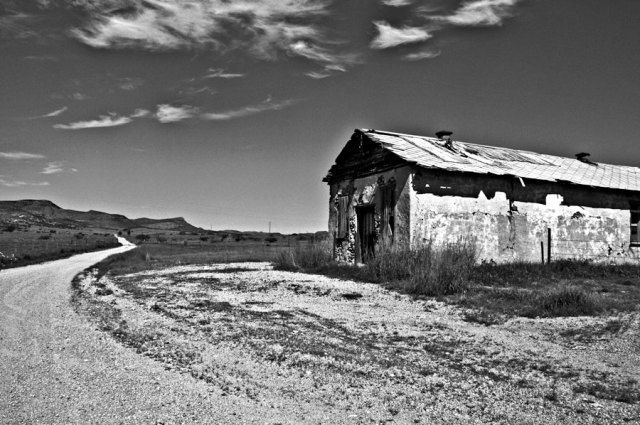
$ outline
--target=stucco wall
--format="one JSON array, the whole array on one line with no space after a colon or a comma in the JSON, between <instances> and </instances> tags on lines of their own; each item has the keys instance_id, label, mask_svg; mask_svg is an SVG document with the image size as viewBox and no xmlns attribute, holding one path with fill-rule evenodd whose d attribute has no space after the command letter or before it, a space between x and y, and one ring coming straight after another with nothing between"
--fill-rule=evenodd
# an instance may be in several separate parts
<instances>
[{"instance_id":1,"label":"stucco wall","mask_svg":"<svg viewBox=\"0 0 640 425\"><path fill-rule=\"evenodd\" d=\"M625 193L536 182L525 182L515 178L505 177L470 175L424 170L418 170L411 178L410 237L413 245L428 241L440 244L464 239L475 241L480 260L501 262L510 261L541 261L541 241L547 256L547 229L551 229L551 259L568 258L590 259L598 261L637 261L638 253L629 247L630 233L629 195Z\"/></svg>"},{"instance_id":2,"label":"stucco wall","mask_svg":"<svg viewBox=\"0 0 640 425\"><path fill-rule=\"evenodd\" d=\"M379 225L382 208L379 186L395 180L395 196L396 200L394 208L395 214L394 244L407 245L410 239L409 230L410 198L411 188L408 184L411 167L405 166L380 173L335 183L330 186L329 211L329 233L334 237L337 233L338 209L337 200L340 195L349 195L348 218L348 230L346 238L340 239L335 239L335 257L341 261L354 262L356 258L356 241L357 224L356 207L360 206L373 205L375 209L376 234L380 234L381 230Z\"/></svg>"}]
</instances>

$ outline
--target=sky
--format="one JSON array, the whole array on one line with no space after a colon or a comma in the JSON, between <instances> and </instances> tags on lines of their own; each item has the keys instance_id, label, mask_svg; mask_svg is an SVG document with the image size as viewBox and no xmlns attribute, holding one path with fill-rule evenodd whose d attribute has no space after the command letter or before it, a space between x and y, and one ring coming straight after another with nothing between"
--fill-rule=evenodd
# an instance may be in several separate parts
<instances>
[{"instance_id":1,"label":"sky","mask_svg":"<svg viewBox=\"0 0 640 425\"><path fill-rule=\"evenodd\" d=\"M327 230L328 186L321 181L356 127L428 135L442 129L453 131L453 139L571 157L578 152L590 152L592 161L640 167L640 1L631 0L0 0L0 200L49 199L64 208L103 211L137 217L163 218L181 216L194 225L209 229L260 230L287 233Z\"/></svg>"}]
</instances>

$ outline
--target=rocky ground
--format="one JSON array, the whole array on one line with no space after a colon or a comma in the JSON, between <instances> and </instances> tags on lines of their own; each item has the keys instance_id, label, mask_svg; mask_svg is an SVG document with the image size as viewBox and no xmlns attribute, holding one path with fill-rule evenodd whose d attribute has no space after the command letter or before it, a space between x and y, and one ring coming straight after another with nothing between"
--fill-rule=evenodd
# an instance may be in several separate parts
<instances>
[{"instance_id":1,"label":"rocky ground","mask_svg":"<svg viewBox=\"0 0 640 425\"><path fill-rule=\"evenodd\" d=\"M375 285L313 275L275 271L266 263L237 263L201 266L185 266L98 279L90 272L75 281L74 307L98 329L109 333L115 340L164 366L167 371L188 376L207 385L212 397L244 405L237 415L237 423L254 422L257 412L264 412L263 423L516 423L526 424L567 423L640 423L640 312L599 318L512 319L502 324L489 326L465 321L470 313L426 298L417 298Z\"/></svg>"}]
</instances>

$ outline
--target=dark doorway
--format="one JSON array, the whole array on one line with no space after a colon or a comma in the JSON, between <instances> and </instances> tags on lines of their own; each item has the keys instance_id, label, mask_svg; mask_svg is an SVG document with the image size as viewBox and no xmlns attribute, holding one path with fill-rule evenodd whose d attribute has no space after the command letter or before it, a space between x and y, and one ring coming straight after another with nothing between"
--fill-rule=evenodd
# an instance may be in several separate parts
<instances>
[{"instance_id":1,"label":"dark doorway","mask_svg":"<svg viewBox=\"0 0 640 425\"><path fill-rule=\"evenodd\" d=\"M356 208L357 222L359 256L359 260L364 263L374 256L375 242L376 237L375 232L374 212L375 212L374 206L364 206Z\"/></svg>"}]
</instances>

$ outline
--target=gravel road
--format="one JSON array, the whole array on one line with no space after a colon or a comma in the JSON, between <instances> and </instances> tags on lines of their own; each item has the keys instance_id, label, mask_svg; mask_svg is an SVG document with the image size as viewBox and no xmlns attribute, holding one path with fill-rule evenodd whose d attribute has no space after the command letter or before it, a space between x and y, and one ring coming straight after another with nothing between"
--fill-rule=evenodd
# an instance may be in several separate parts
<instances>
[{"instance_id":1,"label":"gravel road","mask_svg":"<svg viewBox=\"0 0 640 425\"><path fill-rule=\"evenodd\" d=\"M604 318L516 319L492 328L462 321L458 309L430 301L417 301L374 285L271 270L268 264L246 264L189 266L118 277L117 282L126 286L127 279L137 279L153 300L131 298L129 293L99 297L101 303L113 303L132 330L152 325L150 316L168 326L159 329L169 340L155 337L147 343L152 348L207 345L208 338L217 343L202 351L211 382L180 372L124 346L73 310L71 281L76 274L108 256L131 249L131 245L38 265L0 271L0 424L137 424L226 423L238 424L359 423L502 423L538 424L547 423L613 424L640 423L638 406L571 390L576 384L625 380L627 389L635 391L640 378L638 340L640 321L634 312L627 326L617 334L581 347L557 334L565 327L581 329ZM300 335L319 333L313 346L323 344L323 351L361 349L358 337L370 342L369 357L342 356L341 362L323 353L285 353L284 339L295 335L295 324L305 327ZM218 321L196 320L197 325L180 334L175 318L206 313L199 308L183 309L190 302L231 308L206 310ZM264 360L265 352L251 352L244 342L265 343L281 360ZM387 407L409 400L414 391L421 405L391 412ZM372 379L339 368L374 366ZM233 378L238 391L223 391L215 383ZM276 324L289 330L271 342L268 334L279 330ZM240 391L254 385L260 394L252 398ZM214 337L240 331L241 338L226 340ZM423 365L428 373L413 376L411 367ZM362 298L356 301L346 300L344 294L358 292ZM234 313L251 313L252 320L241 321ZM405 358L407 370L380 366L401 364ZM263 336L246 341L252 332Z\"/></svg>"},{"instance_id":2,"label":"gravel road","mask_svg":"<svg viewBox=\"0 0 640 425\"><path fill-rule=\"evenodd\" d=\"M155 362L119 345L76 314L70 304L72 278L82 270L110 255L128 250L131 245L108 250L78 255L67 259L14 269L0 271L0 394L0 423L4 424L171 423L261 423L274 419L275 412L262 412L259 406L252 406L250 411L236 399L212 394L206 383L187 376L168 371Z\"/></svg>"}]
</instances>

